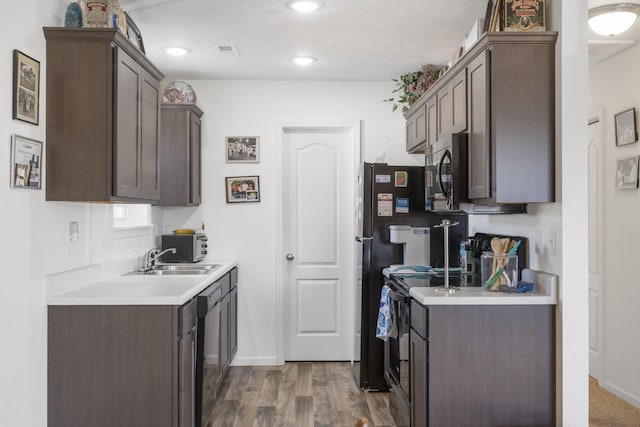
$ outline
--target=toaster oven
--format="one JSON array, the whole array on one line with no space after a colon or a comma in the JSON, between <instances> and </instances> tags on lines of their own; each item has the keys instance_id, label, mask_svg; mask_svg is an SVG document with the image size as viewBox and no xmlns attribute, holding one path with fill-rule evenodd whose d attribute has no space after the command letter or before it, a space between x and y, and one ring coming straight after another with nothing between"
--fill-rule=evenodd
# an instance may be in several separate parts
<instances>
[{"instance_id":1,"label":"toaster oven","mask_svg":"<svg viewBox=\"0 0 640 427\"><path fill-rule=\"evenodd\" d=\"M168 252L161 256L161 262L172 263L194 263L203 259L207 253L207 236L203 233L196 233L194 234L168 234L162 235L162 250L175 248L175 253Z\"/></svg>"}]
</instances>

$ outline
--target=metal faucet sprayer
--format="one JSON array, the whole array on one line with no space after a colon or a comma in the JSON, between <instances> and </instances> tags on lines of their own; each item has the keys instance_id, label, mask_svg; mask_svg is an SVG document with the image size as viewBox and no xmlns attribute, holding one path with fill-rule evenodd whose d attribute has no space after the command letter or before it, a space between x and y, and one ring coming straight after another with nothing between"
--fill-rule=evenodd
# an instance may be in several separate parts
<instances>
[{"instance_id":1,"label":"metal faucet sprayer","mask_svg":"<svg viewBox=\"0 0 640 427\"><path fill-rule=\"evenodd\" d=\"M154 266L156 259L166 253L170 252L174 254L176 253L176 248L169 248L162 251L156 248L153 248L146 252L142 259L142 265L140 271L145 272L150 270Z\"/></svg>"}]
</instances>

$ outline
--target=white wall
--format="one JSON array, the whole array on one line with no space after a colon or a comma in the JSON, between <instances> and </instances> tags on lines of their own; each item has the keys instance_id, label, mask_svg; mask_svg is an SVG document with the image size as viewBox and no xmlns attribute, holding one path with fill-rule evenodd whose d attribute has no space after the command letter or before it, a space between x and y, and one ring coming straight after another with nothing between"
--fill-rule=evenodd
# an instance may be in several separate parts
<instances>
[{"instance_id":1,"label":"white wall","mask_svg":"<svg viewBox=\"0 0 640 427\"><path fill-rule=\"evenodd\" d=\"M3 65L0 69L0 97L6 101L0 104L0 130L2 128L0 154L0 199L3 205L0 217L4 226L0 247L0 299L2 306L0 313L0 385L0 424L8 426L46 426L46 385L47 335L45 278L47 274L79 268L94 263L102 263L140 255L154 243L153 230L136 237L117 236L111 228L111 211L108 205L94 205L75 203L45 202L46 181L43 175L43 190L14 189L9 187L11 134L16 134L45 142L46 118L45 104L46 74L46 49L42 26L61 26L68 1L23 0L4 4L5 19L0 47L0 55ZM12 77L12 61L13 49L17 49L41 62L40 122L38 126L11 119ZM68 224L71 220L79 222L80 239L70 247L68 240ZM153 209L153 218L159 218L157 209ZM49 167L45 160L44 169Z\"/></svg>"},{"instance_id":2,"label":"white wall","mask_svg":"<svg viewBox=\"0 0 640 427\"><path fill-rule=\"evenodd\" d=\"M640 343L635 332L630 334L640 322L640 312L638 308L640 293L636 271L638 249L637 244L640 239L640 228L637 223L640 210L640 190L615 190L615 168L617 159L640 155L639 142L616 148L615 141L614 114L632 107L640 112L640 88L637 83L637 70L640 65L640 45L636 45L600 63L589 67L589 83L590 105L593 110L602 108L601 122L604 138L602 142L604 167L602 181L604 192L603 233L604 241L601 253L604 254L603 294L603 347L602 352L603 374L599 381L605 387L640 408L640 371L637 367L637 362L640 358Z\"/></svg>"},{"instance_id":3,"label":"white wall","mask_svg":"<svg viewBox=\"0 0 640 427\"><path fill-rule=\"evenodd\" d=\"M559 274L562 269L561 261L562 245L561 233L562 229L561 218L562 204L558 202L546 204L531 204L527 206L527 214L505 215L469 215L470 234L477 232L497 233L502 234L520 236L528 238L528 268ZM556 233L556 251L553 255L549 241L551 233ZM539 246L540 250L536 252L536 231L540 231L542 238Z\"/></svg>"},{"instance_id":4,"label":"white wall","mask_svg":"<svg viewBox=\"0 0 640 427\"><path fill-rule=\"evenodd\" d=\"M190 81L197 94L198 104L204 111L202 135L202 203L200 208L175 208L165 211L164 220L166 224L204 221L209 238L209 252L215 256L237 258L240 264L239 275L239 346L235 364L272 364L276 362L276 263L281 261L280 254L275 253L277 224L275 200L279 189L275 177L275 156L276 130L278 123L327 123L333 121L362 120L362 160L371 162L375 160L377 152L386 146L386 163L423 165L423 156L406 154L404 146L405 121L400 112L391 112L391 106L381 101L393 91L393 82L285 82L263 81ZM261 201L257 203L228 205L225 201L225 176L258 175L260 179ZM225 164L225 136L260 136L260 164Z\"/></svg>"}]
</instances>

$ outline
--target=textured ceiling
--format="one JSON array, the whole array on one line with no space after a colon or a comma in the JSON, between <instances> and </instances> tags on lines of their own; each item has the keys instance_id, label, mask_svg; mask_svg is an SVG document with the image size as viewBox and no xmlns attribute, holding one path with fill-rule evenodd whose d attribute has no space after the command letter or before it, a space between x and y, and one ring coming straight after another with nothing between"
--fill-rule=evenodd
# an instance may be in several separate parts
<instances>
[{"instance_id":1,"label":"textured ceiling","mask_svg":"<svg viewBox=\"0 0 640 427\"><path fill-rule=\"evenodd\" d=\"M388 80L410 71L419 70L422 64L447 64L476 20L484 16L487 0L322 0L325 6L313 14L299 14L285 7L287 0L121 0L122 5L140 27L148 57L170 78L200 79L321 80ZM608 57L640 40L640 22L629 31L615 38L599 36L589 30L591 61L596 62ZM290 58L301 55L316 57L318 62L302 69L291 63ZM189 54L179 58L169 56L163 49L173 46L189 48ZM240 55L220 55L217 45L232 45ZM589 0L589 7L611 4L610 0Z\"/></svg>"},{"instance_id":2,"label":"textured ceiling","mask_svg":"<svg viewBox=\"0 0 640 427\"><path fill-rule=\"evenodd\" d=\"M332 80L387 80L420 68L422 64L446 64L463 41L476 19L484 16L486 0L323 0L324 7L312 14L299 14L287 8L285 0L122 0L121 5L133 18L141 31L147 55L169 78L206 79ZM319 61L305 68L297 67L288 60L297 55L313 56ZM190 53L180 58L170 57L163 49L175 45L188 48ZM240 56L223 56L218 53L218 44L235 45Z\"/></svg>"}]
</instances>

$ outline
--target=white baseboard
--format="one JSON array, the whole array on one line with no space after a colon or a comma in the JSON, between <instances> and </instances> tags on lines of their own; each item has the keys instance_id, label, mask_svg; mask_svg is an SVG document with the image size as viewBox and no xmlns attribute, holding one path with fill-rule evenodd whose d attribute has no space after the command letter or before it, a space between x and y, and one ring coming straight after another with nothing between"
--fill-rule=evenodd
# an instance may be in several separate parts
<instances>
[{"instance_id":1,"label":"white baseboard","mask_svg":"<svg viewBox=\"0 0 640 427\"><path fill-rule=\"evenodd\" d=\"M636 408L640 408L640 397L636 396L617 386L609 381L600 382L601 387L617 396Z\"/></svg>"},{"instance_id":2,"label":"white baseboard","mask_svg":"<svg viewBox=\"0 0 640 427\"><path fill-rule=\"evenodd\" d=\"M590 349L589 352L589 375L593 377L600 382L603 376L602 373L602 364L600 354Z\"/></svg>"},{"instance_id":3,"label":"white baseboard","mask_svg":"<svg viewBox=\"0 0 640 427\"><path fill-rule=\"evenodd\" d=\"M277 360L276 356L262 357L248 357L236 356L230 365L235 366L278 366Z\"/></svg>"}]
</instances>

